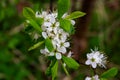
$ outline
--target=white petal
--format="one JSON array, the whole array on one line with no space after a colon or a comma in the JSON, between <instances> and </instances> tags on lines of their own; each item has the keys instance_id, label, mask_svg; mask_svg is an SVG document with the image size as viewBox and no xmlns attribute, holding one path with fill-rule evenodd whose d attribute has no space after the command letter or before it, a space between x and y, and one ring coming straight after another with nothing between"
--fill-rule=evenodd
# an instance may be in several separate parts
<instances>
[{"instance_id":1,"label":"white petal","mask_svg":"<svg viewBox=\"0 0 120 80\"><path fill-rule=\"evenodd\" d=\"M37 17L41 17L41 15L39 11L37 11L35 15Z\"/></svg>"},{"instance_id":2,"label":"white petal","mask_svg":"<svg viewBox=\"0 0 120 80\"><path fill-rule=\"evenodd\" d=\"M42 11L42 17L44 17L48 14L47 13L46 11Z\"/></svg>"},{"instance_id":3,"label":"white petal","mask_svg":"<svg viewBox=\"0 0 120 80\"><path fill-rule=\"evenodd\" d=\"M90 77L86 77L85 80L91 80L91 78Z\"/></svg>"},{"instance_id":4,"label":"white petal","mask_svg":"<svg viewBox=\"0 0 120 80\"><path fill-rule=\"evenodd\" d=\"M70 43L69 42L65 42L64 45L65 47L69 47L70 45Z\"/></svg>"},{"instance_id":5,"label":"white petal","mask_svg":"<svg viewBox=\"0 0 120 80\"><path fill-rule=\"evenodd\" d=\"M90 65L91 63L90 59L89 61L88 59L85 63L86 65Z\"/></svg>"},{"instance_id":6,"label":"white petal","mask_svg":"<svg viewBox=\"0 0 120 80\"><path fill-rule=\"evenodd\" d=\"M63 56L59 53L56 53L56 59L60 60L62 57Z\"/></svg>"},{"instance_id":7,"label":"white petal","mask_svg":"<svg viewBox=\"0 0 120 80\"><path fill-rule=\"evenodd\" d=\"M46 32L42 32L42 36L46 39L48 37Z\"/></svg>"},{"instance_id":8,"label":"white petal","mask_svg":"<svg viewBox=\"0 0 120 80\"><path fill-rule=\"evenodd\" d=\"M61 24L58 22L56 22L55 25L57 27Z\"/></svg>"},{"instance_id":9,"label":"white petal","mask_svg":"<svg viewBox=\"0 0 120 80\"><path fill-rule=\"evenodd\" d=\"M65 13L64 13L62 17L63 18L64 18L69 14Z\"/></svg>"},{"instance_id":10,"label":"white petal","mask_svg":"<svg viewBox=\"0 0 120 80\"><path fill-rule=\"evenodd\" d=\"M63 66L66 67L66 65L67 64L63 63Z\"/></svg>"},{"instance_id":11,"label":"white petal","mask_svg":"<svg viewBox=\"0 0 120 80\"><path fill-rule=\"evenodd\" d=\"M45 50L48 54L49 52L49 51L45 46Z\"/></svg>"},{"instance_id":12,"label":"white petal","mask_svg":"<svg viewBox=\"0 0 120 80\"><path fill-rule=\"evenodd\" d=\"M96 62L93 62L92 65L93 68L96 68L97 66Z\"/></svg>"},{"instance_id":13,"label":"white petal","mask_svg":"<svg viewBox=\"0 0 120 80\"><path fill-rule=\"evenodd\" d=\"M62 53L64 53L62 54L66 53L66 48L64 47L58 47L57 50Z\"/></svg>"},{"instance_id":14,"label":"white petal","mask_svg":"<svg viewBox=\"0 0 120 80\"><path fill-rule=\"evenodd\" d=\"M44 24L42 25L50 27L52 24L49 22L44 22Z\"/></svg>"},{"instance_id":15,"label":"white petal","mask_svg":"<svg viewBox=\"0 0 120 80\"><path fill-rule=\"evenodd\" d=\"M55 23L55 19L56 18L52 17L50 18L50 22L54 24Z\"/></svg>"},{"instance_id":16,"label":"white petal","mask_svg":"<svg viewBox=\"0 0 120 80\"><path fill-rule=\"evenodd\" d=\"M75 25L75 21L73 20L71 20L71 24L74 25Z\"/></svg>"},{"instance_id":17,"label":"white petal","mask_svg":"<svg viewBox=\"0 0 120 80\"><path fill-rule=\"evenodd\" d=\"M42 54L47 54L46 50L45 49L41 49L40 52Z\"/></svg>"},{"instance_id":18,"label":"white petal","mask_svg":"<svg viewBox=\"0 0 120 80\"><path fill-rule=\"evenodd\" d=\"M72 53L70 50L67 56L67 57L71 57Z\"/></svg>"},{"instance_id":19,"label":"white petal","mask_svg":"<svg viewBox=\"0 0 120 80\"><path fill-rule=\"evenodd\" d=\"M52 52L50 52L49 56L54 56L54 53Z\"/></svg>"},{"instance_id":20,"label":"white petal","mask_svg":"<svg viewBox=\"0 0 120 80\"><path fill-rule=\"evenodd\" d=\"M99 80L99 76L97 75L96 74L93 78L96 80Z\"/></svg>"}]
</instances>

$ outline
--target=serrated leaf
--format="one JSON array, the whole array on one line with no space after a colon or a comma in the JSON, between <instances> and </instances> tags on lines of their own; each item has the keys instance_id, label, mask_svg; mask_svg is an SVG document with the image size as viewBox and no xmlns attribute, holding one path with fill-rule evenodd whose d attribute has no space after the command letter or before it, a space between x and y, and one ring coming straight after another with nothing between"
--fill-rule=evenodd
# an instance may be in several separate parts
<instances>
[{"instance_id":1,"label":"serrated leaf","mask_svg":"<svg viewBox=\"0 0 120 80\"><path fill-rule=\"evenodd\" d=\"M34 29L41 33L42 31L41 27L32 19L29 20L31 25L32 25Z\"/></svg>"},{"instance_id":2,"label":"serrated leaf","mask_svg":"<svg viewBox=\"0 0 120 80\"><path fill-rule=\"evenodd\" d=\"M116 68L112 68L108 70L101 75L102 78L112 78L113 77L118 73L118 69Z\"/></svg>"},{"instance_id":3,"label":"serrated leaf","mask_svg":"<svg viewBox=\"0 0 120 80\"><path fill-rule=\"evenodd\" d=\"M35 18L35 14L33 10L31 8L27 7L26 6L23 10L23 16L27 18L27 19L31 19Z\"/></svg>"},{"instance_id":4,"label":"serrated leaf","mask_svg":"<svg viewBox=\"0 0 120 80\"><path fill-rule=\"evenodd\" d=\"M40 41L42 42L39 42L35 44L31 47L27 50L30 51L37 48L43 44L44 42L45 41Z\"/></svg>"},{"instance_id":5,"label":"serrated leaf","mask_svg":"<svg viewBox=\"0 0 120 80\"><path fill-rule=\"evenodd\" d=\"M58 3L58 19L60 19L63 15L64 13L68 12L68 11L70 7L70 0L59 0Z\"/></svg>"},{"instance_id":6,"label":"serrated leaf","mask_svg":"<svg viewBox=\"0 0 120 80\"><path fill-rule=\"evenodd\" d=\"M74 59L68 57L62 56L62 59L69 68L76 69L80 66Z\"/></svg>"},{"instance_id":7,"label":"serrated leaf","mask_svg":"<svg viewBox=\"0 0 120 80\"><path fill-rule=\"evenodd\" d=\"M76 11L70 14L71 15L66 16L66 19L73 19L81 17L85 15L85 13L84 12Z\"/></svg>"},{"instance_id":8,"label":"serrated leaf","mask_svg":"<svg viewBox=\"0 0 120 80\"><path fill-rule=\"evenodd\" d=\"M50 52L54 50L54 48L52 42L48 37L45 41L45 45Z\"/></svg>"},{"instance_id":9,"label":"serrated leaf","mask_svg":"<svg viewBox=\"0 0 120 80\"><path fill-rule=\"evenodd\" d=\"M71 34L73 32L71 31L75 31L72 29L74 29L73 25L72 25L70 20L64 19L60 19L60 24L61 26L60 27L65 31Z\"/></svg>"},{"instance_id":10,"label":"serrated leaf","mask_svg":"<svg viewBox=\"0 0 120 80\"><path fill-rule=\"evenodd\" d=\"M58 62L57 60L51 69L52 75L52 80L54 80L57 75L58 67Z\"/></svg>"}]
</instances>

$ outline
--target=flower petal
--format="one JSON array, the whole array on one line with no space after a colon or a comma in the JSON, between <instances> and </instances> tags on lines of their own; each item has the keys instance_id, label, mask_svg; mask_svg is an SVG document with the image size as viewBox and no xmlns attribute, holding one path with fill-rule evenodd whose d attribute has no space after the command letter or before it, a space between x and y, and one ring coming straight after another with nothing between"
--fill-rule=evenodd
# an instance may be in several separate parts
<instances>
[{"instance_id":1,"label":"flower petal","mask_svg":"<svg viewBox=\"0 0 120 80\"><path fill-rule=\"evenodd\" d=\"M61 53L56 53L56 59L60 60L62 57Z\"/></svg>"},{"instance_id":2,"label":"flower petal","mask_svg":"<svg viewBox=\"0 0 120 80\"><path fill-rule=\"evenodd\" d=\"M66 48L62 46L63 47L58 47L57 50L62 53L64 53L62 54L66 53Z\"/></svg>"},{"instance_id":3,"label":"flower petal","mask_svg":"<svg viewBox=\"0 0 120 80\"><path fill-rule=\"evenodd\" d=\"M70 43L69 42L65 42L64 45L65 47L69 47L70 45Z\"/></svg>"},{"instance_id":4,"label":"flower petal","mask_svg":"<svg viewBox=\"0 0 120 80\"><path fill-rule=\"evenodd\" d=\"M48 37L46 32L42 32L42 36L46 39Z\"/></svg>"}]
</instances>

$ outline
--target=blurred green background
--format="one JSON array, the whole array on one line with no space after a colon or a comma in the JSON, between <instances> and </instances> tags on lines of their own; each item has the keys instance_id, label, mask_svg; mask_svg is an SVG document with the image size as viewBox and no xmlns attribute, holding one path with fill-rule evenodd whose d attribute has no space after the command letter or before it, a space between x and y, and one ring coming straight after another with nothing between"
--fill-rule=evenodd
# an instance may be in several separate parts
<instances>
[{"instance_id":1,"label":"blurred green background","mask_svg":"<svg viewBox=\"0 0 120 80\"><path fill-rule=\"evenodd\" d=\"M50 0L0 0L0 80L50 80L50 77L45 76L45 71L49 63L44 57L40 55L39 49L28 52L28 48L34 44L34 40L24 31L24 23L25 19L22 14L22 12L23 8L27 6L32 8L34 11L41 10L49 10L50 2ZM81 61L86 59L85 54L86 52L90 52L90 49L95 47L95 46L106 53L108 57L108 62L109 60L107 67L109 68L114 67L112 66L118 67L119 71L118 75L113 79L110 80L120 80L120 29L120 1L118 0L88 0L93 2L94 3L94 7L92 7L91 14L86 18L90 18L88 22L86 22L87 26L86 26L88 29L86 33L88 37L87 40L87 46L84 51L83 50L81 57L82 55ZM80 69L73 73L75 74L71 76L75 77L74 78L73 80L85 80L83 79L87 74L88 76L88 72L87 67L81 66ZM71 0L72 4L71 11L78 10L82 10L81 8L82 4L82 0ZM71 79L67 79L61 68L58 73L58 80L69 80ZM53 4L52 4L55 10L57 6L57 3L56 5L57 0L51 0ZM97 71L101 74L101 70L104 71L103 69L98 69ZM71 70L70 70L71 74L73 71ZM87 0L85 0L87 5Z\"/></svg>"}]
</instances>

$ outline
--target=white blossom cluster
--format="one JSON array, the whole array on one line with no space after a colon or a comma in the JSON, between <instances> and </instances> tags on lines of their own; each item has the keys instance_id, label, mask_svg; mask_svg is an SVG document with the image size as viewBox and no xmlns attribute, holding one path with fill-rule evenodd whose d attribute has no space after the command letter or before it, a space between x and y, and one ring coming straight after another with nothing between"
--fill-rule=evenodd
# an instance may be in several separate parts
<instances>
[{"instance_id":1,"label":"white blossom cluster","mask_svg":"<svg viewBox=\"0 0 120 80\"><path fill-rule=\"evenodd\" d=\"M98 75L97 75L90 77L86 77L85 80L100 80Z\"/></svg>"},{"instance_id":2,"label":"white blossom cluster","mask_svg":"<svg viewBox=\"0 0 120 80\"><path fill-rule=\"evenodd\" d=\"M57 14L58 15L56 12L52 13L49 13L45 11L41 12L43 13L36 12L36 17L39 18L43 18L44 20L44 21L41 27L43 31L42 34L43 38L45 39L49 38L52 42L54 49L54 51L50 52L47 48L46 46L45 48L40 50L41 53L48 56L55 56L58 60L62 58L62 54L66 54L68 51L69 46L70 48L70 42L68 42L68 38L70 35L70 34L66 32L60 27L60 23L57 18ZM70 20L72 25L76 24L75 23L75 21L71 20ZM68 15L66 14L65 14L61 17L64 18Z\"/></svg>"},{"instance_id":3,"label":"white blossom cluster","mask_svg":"<svg viewBox=\"0 0 120 80\"><path fill-rule=\"evenodd\" d=\"M106 65L105 67L107 57L105 57L105 55L100 52L101 51L95 50L96 51L91 50L92 52L87 54L87 61L84 63L87 65L91 65L93 67L91 68L96 68L98 66L106 68Z\"/></svg>"}]
</instances>

